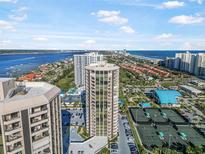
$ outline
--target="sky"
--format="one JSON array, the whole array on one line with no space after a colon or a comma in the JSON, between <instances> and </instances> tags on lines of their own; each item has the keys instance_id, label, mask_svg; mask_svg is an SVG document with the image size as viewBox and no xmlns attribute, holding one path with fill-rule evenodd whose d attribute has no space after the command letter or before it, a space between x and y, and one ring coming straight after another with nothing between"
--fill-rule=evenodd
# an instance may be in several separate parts
<instances>
[{"instance_id":1,"label":"sky","mask_svg":"<svg viewBox=\"0 0 205 154\"><path fill-rule=\"evenodd\" d=\"M131 50L168 50L201 50L205 49L205 0L0 0L0 49L71 49L110 50L120 50L124 49Z\"/></svg>"}]
</instances>

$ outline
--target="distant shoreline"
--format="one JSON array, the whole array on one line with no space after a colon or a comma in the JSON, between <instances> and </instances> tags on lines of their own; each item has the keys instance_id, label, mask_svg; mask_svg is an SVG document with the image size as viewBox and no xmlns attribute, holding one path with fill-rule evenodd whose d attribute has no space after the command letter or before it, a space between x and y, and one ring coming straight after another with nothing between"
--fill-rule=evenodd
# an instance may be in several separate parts
<instances>
[{"instance_id":1,"label":"distant shoreline","mask_svg":"<svg viewBox=\"0 0 205 154\"><path fill-rule=\"evenodd\" d=\"M33 52L27 53L29 52L19 53L14 52L10 53L0 53L0 55L15 55L28 54L35 54L33 55L38 54L55 54L60 52L45 52L47 53L39 52ZM64 53L69 53L67 52L61 52Z\"/></svg>"},{"instance_id":2,"label":"distant shoreline","mask_svg":"<svg viewBox=\"0 0 205 154\"><path fill-rule=\"evenodd\" d=\"M84 51L38 51L40 52L36 51L28 51L24 52L26 51L22 52L17 51L5 52L7 51L3 52L5 51L0 51L0 55L14 55L29 54L54 54L58 53L56 54L63 53L61 54L66 53L75 53L73 52L77 53L86 52Z\"/></svg>"},{"instance_id":3,"label":"distant shoreline","mask_svg":"<svg viewBox=\"0 0 205 154\"><path fill-rule=\"evenodd\" d=\"M63 53L81 53L94 51L95 52L106 52L123 51L121 50L45 50L35 49L37 50L33 49L34 50L27 49L29 50L25 49L0 49L0 55L2 55L9 54L7 55L14 54L43 54L50 53L48 54ZM195 52L199 53L201 52L205 52L205 48L204 50L174 50L170 49L170 50L165 49L167 50L157 49L159 50L154 49L152 50L126 50L126 51L131 53L134 52L162 52L166 51L171 52L184 52L188 51L191 52Z\"/></svg>"}]
</instances>

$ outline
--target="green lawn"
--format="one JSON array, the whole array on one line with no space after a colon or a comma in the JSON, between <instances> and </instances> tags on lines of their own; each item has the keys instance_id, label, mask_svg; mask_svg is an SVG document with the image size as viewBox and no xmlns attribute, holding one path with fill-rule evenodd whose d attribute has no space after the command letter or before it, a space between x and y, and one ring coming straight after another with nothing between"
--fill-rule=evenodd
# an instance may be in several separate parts
<instances>
[{"instance_id":1,"label":"green lawn","mask_svg":"<svg viewBox=\"0 0 205 154\"><path fill-rule=\"evenodd\" d=\"M3 148L3 147L2 134L1 136L0 134L0 154L3 154L4 153Z\"/></svg>"},{"instance_id":2,"label":"green lawn","mask_svg":"<svg viewBox=\"0 0 205 154\"><path fill-rule=\"evenodd\" d=\"M165 82L161 84L163 87L167 88L173 86L177 86L179 84L175 82Z\"/></svg>"},{"instance_id":3,"label":"green lawn","mask_svg":"<svg viewBox=\"0 0 205 154\"><path fill-rule=\"evenodd\" d=\"M0 135L0 145L4 144L3 143L2 139L2 135Z\"/></svg>"},{"instance_id":4,"label":"green lawn","mask_svg":"<svg viewBox=\"0 0 205 154\"><path fill-rule=\"evenodd\" d=\"M71 88L75 87L74 80L74 71L72 69L74 68L72 67L70 68L63 73L63 77L62 75L54 84L63 90L67 90Z\"/></svg>"},{"instance_id":5,"label":"green lawn","mask_svg":"<svg viewBox=\"0 0 205 154\"><path fill-rule=\"evenodd\" d=\"M110 154L110 152L108 148L106 147L102 149L99 153L100 154Z\"/></svg>"},{"instance_id":6,"label":"green lawn","mask_svg":"<svg viewBox=\"0 0 205 154\"><path fill-rule=\"evenodd\" d=\"M85 139L85 140L89 138L89 134L87 132L85 127L78 127L77 133L84 139Z\"/></svg>"}]
</instances>

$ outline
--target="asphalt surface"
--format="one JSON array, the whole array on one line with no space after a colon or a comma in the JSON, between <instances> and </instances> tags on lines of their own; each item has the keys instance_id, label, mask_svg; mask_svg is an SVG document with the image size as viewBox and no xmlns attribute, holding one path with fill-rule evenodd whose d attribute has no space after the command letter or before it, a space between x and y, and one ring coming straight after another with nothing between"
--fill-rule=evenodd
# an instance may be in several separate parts
<instances>
[{"instance_id":1,"label":"asphalt surface","mask_svg":"<svg viewBox=\"0 0 205 154\"><path fill-rule=\"evenodd\" d=\"M125 133L124 126L123 126L121 118L119 118L119 135L118 144L119 150L119 154L130 154L131 153L129 147L127 143L127 139Z\"/></svg>"}]
</instances>

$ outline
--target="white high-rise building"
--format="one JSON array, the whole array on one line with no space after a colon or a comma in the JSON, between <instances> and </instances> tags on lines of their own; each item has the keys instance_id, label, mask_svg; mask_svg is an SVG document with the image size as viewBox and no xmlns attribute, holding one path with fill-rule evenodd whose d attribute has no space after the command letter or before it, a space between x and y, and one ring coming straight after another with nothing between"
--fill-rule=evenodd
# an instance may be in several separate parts
<instances>
[{"instance_id":1,"label":"white high-rise building","mask_svg":"<svg viewBox=\"0 0 205 154\"><path fill-rule=\"evenodd\" d=\"M194 74L194 71L196 63L196 54L192 54L191 57L191 59L189 67L189 71L188 72L192 74Z\"/></svg>"},{"instance_id":2,"label":"white high-rise building","mask_svg":"<svg viewBox=\"0 0 205 154\"><path fill-rule=\"evenodd\" d=\"M110 139L116 136L118 132L118 109L119 75L119 67L113 64L111 64L104 62L100 62L95 64L89 64L91 65L85 67L86 75L85 85L86 91L86 127L87 131L90 135L91 136L106 136Z\"/></svg>"},{"instance_id":3,"label":"white high-rise building","mask_svg":"<svg viewBox=\"0 0 205 154\"><path fill-rule=\"evenodd\" d=\"M203 53L194 54L187 52L185 53L176 53L174 60L174 64L173 67L174 69L190 73L195 75L198 76L205 78L205 54ZM173 68L172 67L172 65L170 65L170 61L171 63L173 58L166 58L165 61L165 67Z\"/></svg>"},{"instance_id":4,"label":"white high-rise building","mask_svg":"<svg viewBox=\"0 0 205 154\"><path fill-rule=\"evenodd\" d=\"M0 141L1 139L0 152L2 154L62 154L63 152L62 136L61 119L61 100L59 96L60 92L60 89L54 86L47 83L41 82L30 82L20 83L16 82L12 79L8 78L0 78Z\"/></svg>"},{"instance_id":5,"label":"white high-rise building","mask_svg":"<svg viewBox=\"0 0 205 154\"><path fill-rule=\"evenodd\" d=\"M205 76L205 54L203 53L199 53L196 55L195 66L194 74L198 76Z\"/></svg>"},{"instance_id":6,"label":"white high-rise building","mask_svg":"<svg viewBox=\"0 0 205 154\"><path fill-rule=\"evenodd\" d=\"M87 66L92 63L97 63L95 62L102 61L103 59L103 55L99 54L96 52L91 52L93 53L89 53L78 55L74 55L74 69L75 75L74 73L75 77L75 84L78 86L84 86L85 84L85 66Z\"/></svg>"},{"instance_id":7,"label":"white high-rise building","mask_svg":"<svg viewBox=\"0 0 205 154\"><path fill-rule=\"evenodd\" d=\"M191 53L187 52L186 53L182 53L181 61L180 68L181 71L189 72L190 68L191 61L192 55Z\"/></svg>"},{"instance_id":8,"label":"white high-rise building","mask_svg":"<svg viewBox=\"0 0 205 154\"><path fill-rule=\"evenodd\" d=\"M176 53L175 57L174 68L175 69L179 70L180 68L181 61L182 55L181 53Z\"/></svg>"}]
</instances>

